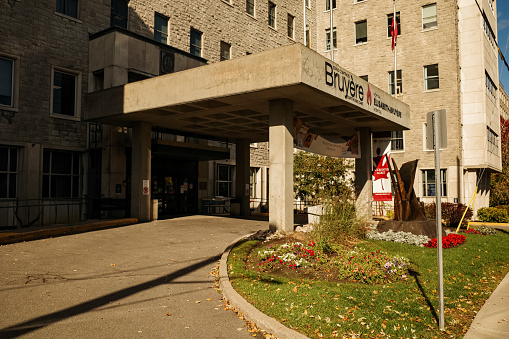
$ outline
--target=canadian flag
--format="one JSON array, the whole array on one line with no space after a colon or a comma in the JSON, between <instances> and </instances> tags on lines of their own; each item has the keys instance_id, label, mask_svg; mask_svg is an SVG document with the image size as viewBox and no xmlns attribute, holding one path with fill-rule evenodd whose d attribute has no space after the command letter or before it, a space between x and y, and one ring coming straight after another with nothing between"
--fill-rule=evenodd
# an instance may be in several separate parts
<instances>
[{"instance_id":1,"label":"canadian flag","mask_svg":"<svg viewBox=\"0 0 509 339\"><path fill-rule=\"evenodd\" d=\"M393 51L395 47L397 42L398 28L397 26L396 13L394 13L392 22L391 26L392 44L392 49Z\"/></svg>"}]
</instances>

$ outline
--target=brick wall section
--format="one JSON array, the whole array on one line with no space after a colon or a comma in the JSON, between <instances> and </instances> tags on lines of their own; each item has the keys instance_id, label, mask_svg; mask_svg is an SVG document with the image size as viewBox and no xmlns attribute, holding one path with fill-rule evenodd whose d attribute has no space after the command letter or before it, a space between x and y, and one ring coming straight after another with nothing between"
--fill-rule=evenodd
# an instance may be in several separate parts
<instances>
[{"instance_id":1,"label":"brick wall section","mask_svg":"<svg viewBox=\"0 0 509 339\"><path fill-rule=\"evenodd\" d=\"M245 1L232 1L231 4L222 0L207 0L196 3L179 0L146 1L138 0L130 0L130 13L128 29L146 37L153 38L154 14L156 12L169 17L169 45L190 52L190 28L203 32L202 49L202 56L210 62L219 62L220 40L232 45L231 57L234 58L246 55L246 52L253 53L295 43L303 43L303 5L301 1L279 0L272 0L276 5L276 30L268 26L268 1L256 0L255 5L255 16L247 14ZM287 35L287 14L295 16L295 39L290 39ZM316 15L313 7L307 10L307 23L313 25Z\"/></svg>"},{"instance_id":2,"label":"brick wall section","mask_svg":"<svg viewBox=\"0 0 509 339\"><path fill-rule=\"evenodd\" d=\"M81 97L87 92L88 54L88 33L108 26L110 0L93 1L80 1L78 21L55 13L55 0L23 1L1 1L0 8L0 52L19 58L20 69L19 80L19 107L10 121L0 115L0 143L35 143L47 148L58 148L77 149L86 147L86 123L50 117L51 73L53 67L60 67L82 74Z\"/></svg>"}]
</instances>

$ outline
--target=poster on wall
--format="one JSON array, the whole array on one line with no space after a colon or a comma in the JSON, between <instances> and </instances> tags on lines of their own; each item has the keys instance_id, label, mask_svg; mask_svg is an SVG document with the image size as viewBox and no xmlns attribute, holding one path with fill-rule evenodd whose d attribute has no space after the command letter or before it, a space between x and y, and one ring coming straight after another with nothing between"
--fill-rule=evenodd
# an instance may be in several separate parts
<instances>
[{"instance_id":1,"label":"poster on wall","mask_svg":"<svg viewBox=\"0 0 509 339\"><path fill-rule=\"evenodd\" d=\"M373 134L373 172L372 176L373 186L373 201L392 201L392 192L389 168L391 141L390 135L387 137L376 137Z\"/></svg>"},{"instance_id":2,"label":"poster on wall","mask_svg":"<svg viewBox=\"0 0 509 339\"><path fill-rule=\"evenodd\" d=\"M293 133L294 137L294 146L305 151L327 156L339 158L359 158L361 157L359 145L359 134L357 133L351 136L343 138L337 142L331 142L310 131L309 127L304 124L299 118L295 117L293 125L294 129Z\"/></svg>"}]
</instances>

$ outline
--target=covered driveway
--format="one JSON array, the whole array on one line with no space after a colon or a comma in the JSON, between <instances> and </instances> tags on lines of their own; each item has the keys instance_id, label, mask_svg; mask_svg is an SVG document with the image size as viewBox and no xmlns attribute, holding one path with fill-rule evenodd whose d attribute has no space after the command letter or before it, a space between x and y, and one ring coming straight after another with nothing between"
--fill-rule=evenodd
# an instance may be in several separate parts
<instances>
[{"instance_id":1,"label":"covered driveway","mask_svg":"<svg viewBox=\"0 0 509 339\"><path fill-rule=\"evenodd\" d=\"M132 202L132 216L144 221L150 218L150 194L143 195L143 181L150 179L150 129L156 126L195 134L200 136L233 140L237 145L237 198L247 194L245 187L249 184L249 143L270 141L270 169L271 177L269 191L270 227L289 232L293 226L292 188L293 154L293 117L298 117L315 133L332 142L346 136L360 132L361 159L356 159L356 182L360 200L369 203L371 194L371 132L409 129L409 107L380 89L363 80L313 51L299 44L284 47L248 56L149 79L88 94L85 107L85 119L112 125L133 127ZM246 215L249 211L249 199L242 199L241 211Z\"/></svg>"}]
</instances>

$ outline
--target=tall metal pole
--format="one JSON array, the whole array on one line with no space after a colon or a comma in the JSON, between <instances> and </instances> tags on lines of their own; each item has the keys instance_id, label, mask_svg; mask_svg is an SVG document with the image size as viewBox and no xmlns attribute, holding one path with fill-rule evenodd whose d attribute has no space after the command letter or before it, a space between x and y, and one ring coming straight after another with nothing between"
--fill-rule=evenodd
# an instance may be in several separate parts
<instances>
[{"instance_id":1,"label":"tall metal pole","mask_svg":"<svg viewBox=\"0 0 509 339\"><path fill-rule=\"evenodd\" d=\"M440 156L439 122L438 111L433 112L433 123L434 133L433 133L435 153L435 176L436 198L436 220L437 242L437 255L438 277L439 307L439 327L441 331L445 331L444 320L444 302L443 279L443 258L442 253L443 247L442 243L441 202L441 198L442 194L441 189Z\"/></svg>"},{"instance_id":2,"label":"tall metal pole","mask_svg":"<svg viewBox=\"0 0 509 339\"><path fill-rule=\"evenodd\" d=\"M397 43L395 43L394 46L394 90L394 94L396 98L398 97L397 90L397 56L396 52L397 48ZM393 21L397 27L396 8L396 0L393 0ZM397 34L395 38L394 36L393 39L397 39ZM394 31L395 30L391 31L394 32Z\"/></svg>"},{"instance_id":3,"label":"tall metal pole","mask_svg":"<svg viewBox=\"0 0 509 339\"><path fill-rule=\"evenodd\" d=\"M330 6L330 44L331 56L330 60L333 61L334 61L334 49L333 30L333 0L329 0Z\"/></svg>"}]
</instances>

